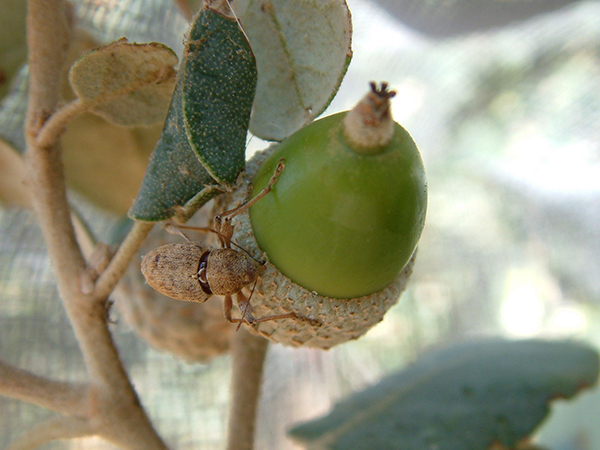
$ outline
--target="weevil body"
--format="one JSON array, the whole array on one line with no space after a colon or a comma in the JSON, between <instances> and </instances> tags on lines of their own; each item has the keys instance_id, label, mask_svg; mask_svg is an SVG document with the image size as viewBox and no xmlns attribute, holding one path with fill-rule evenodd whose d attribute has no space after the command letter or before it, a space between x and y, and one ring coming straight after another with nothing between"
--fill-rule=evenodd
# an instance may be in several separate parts
<instances>
[{"instance_id":1,"label":"weevil body","mask_svg":"<svg viewBox=\"0 0 600 450\"><path fill-rule=\"evenodd\" d=\"M264 266L259 263L244 253L230 248L211 248L199 242L188 242L176 244L168 244L154 249L142 258L141 270L149 285L158 292L175 299L187 301L204 302L213 294L225 296L234 295L256 280Z\"/></svg>"}]
</instances>

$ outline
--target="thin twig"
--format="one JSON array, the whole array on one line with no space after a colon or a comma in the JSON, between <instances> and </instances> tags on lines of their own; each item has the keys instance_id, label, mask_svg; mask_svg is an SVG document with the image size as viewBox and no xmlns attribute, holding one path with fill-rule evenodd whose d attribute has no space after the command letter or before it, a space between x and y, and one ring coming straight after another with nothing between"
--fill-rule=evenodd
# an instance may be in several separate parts
<instances>
[{"instance_id":1,"label":"thin twig","mask_svg":"<svg viewBox=\"0 0 600 450\"><path fill-rule=\"evenodd\" d=\"M39 376L27 371L13 366L0 359L0 394L12 398L29 402L64 414L82 416L87 413L87 386L79 384L58 381Z\"/></svg>"},{"instance_id":2,"label":"thin twig","mask_svg":"<svg viewBox=\"0 0 600 450\"><path fill-rule=\"evenodd\" d=\"M90 258L98 242L89 226L76 208L72 208L71 213L71 218L74 228L77 240L85 259L89 263Z\"/></svg>"},{"instance_id":3,"label":"thin twig","mask_svg":"<svg viewBox=\"0 0 600 450\"><path fill-rule=\"evenodd\" d=\"M60 416L41 422L21 436L8 447L7 450L33 450L40 446L48 443L54 440L78 438L94 435L93 429L88 421L80 418Z\"/></svg>"},{"instance_id":4,"label":"thin twig","mask_svg":"<svg viewBox=\"0 0 600 450\"><path fill-rule=\"evenodd\" d=\"M46 147L58 141L60 137L66 129L67 124L79 115L85 112L94 110L98 106L109 103L138 90L142 87L159 82L164 82L171 77L175 77L175 72L173 68L169 66L165 66L165 71L157 70L150 74L144 78L139 78L113 91L107 92L92 98L77 99L57 110L45 123L39 131L36 140L37 147Z\"/></svg>"},{"instance_id":5,"label":"thin twig","mask_svg":"<svg viewBox=\"0 0 600 450\"><path fill-rule=\"evenodd\" d=\"M58 141L58 137L64 133L67 124L72 120L89 109L89 105L79 99L75 99L55 112L46 122L38 134L36 145L40 147L47 147Z\"/></svg>"},{"instance_id":6,"label":"thin twig","mask_svg":"<svg viewBox=\"0 0 600 450\"><path fill-rule=\"evenodd\" d=\"M228 439L228 450L253 450L255 425L264 363L268 346L268 342L265 338L252 334L242 327L234 336L231 349L232 367L232 401L229 418Z\"/></svg>"},{"instance_id":7,"label":"thin twig","mask_svg":"<svg viewBox=\"0 0 600 450\"><path fill-rule=\"evenodd\" d=\"M118 282L125 272L132 258L135 256L141 245L153 227L154 223L150 222L146 222L136 221L133 227L119 248L106 269L97 280L93 294L97 298L106 298L115 287Z\"/></svg>"}]
</instances>

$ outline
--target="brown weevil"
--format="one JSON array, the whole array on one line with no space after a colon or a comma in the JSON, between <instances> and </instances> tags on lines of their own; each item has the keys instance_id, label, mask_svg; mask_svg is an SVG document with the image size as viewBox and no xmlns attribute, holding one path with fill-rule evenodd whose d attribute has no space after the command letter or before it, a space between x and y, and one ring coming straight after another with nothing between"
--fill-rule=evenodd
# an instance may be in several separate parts
<instances>
[{"instance_id":1,"label":"brown weevil","mask_svg":"<svg viewBox=\"0 0 600 450\"><path fill-rule=\"evenodd\" d=\"M281 158L267 186L253 198L237 207L215 217L216 229L177 226L177 228L189 229L215 232L219 237L221 248L213 248L204 243L190 241L180 231L174 230L186 239L185 243L162 245L142 257L141 270L148 284L157 291L169 297L180 300L198 302L204 302L214 295L224 296L223 310L225 318L230 322L240 324L244 322L251 324L271 320L289 318L304 320L310 320L292 313L255 318L250 303L251 295L247 297L241 290L256 282L266 263L257 261L242 249L232 249L233 227L230 220L244 211L270 191L284 168L284 160ZM241 318L232 318L233 295L235 296L241 313Z\"/></svg>"}]
</instances>

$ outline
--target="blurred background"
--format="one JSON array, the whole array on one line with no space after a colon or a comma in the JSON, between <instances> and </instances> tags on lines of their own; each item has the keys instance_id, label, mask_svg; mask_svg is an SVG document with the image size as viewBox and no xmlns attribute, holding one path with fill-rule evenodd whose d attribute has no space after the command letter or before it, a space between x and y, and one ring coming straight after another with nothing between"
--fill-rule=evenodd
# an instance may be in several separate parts
<instances>
[{"instance_id":1,"label":"blurred background","mask_svg":"<svg viewBox=\"0 0 600 450\"><path fill-rule=\"evenodd\" d=\"M256 449L299 449L284 437L290 425L325 413L337 400L412 362L426 349L456 340L481 336L575 338L600 348L600 2L592 1L524 0L519 2L456 0L347 0L353 17L353 59L339 92L325 114L349 109L365 94L370 80L386 81L398 92L393 102L393 117L411 132L422 153L429 180L428 217L411 283L396 307L362 339L327 351L271 346L268 354ZM85 380L83 360L56 291L39 230L11 176L23 169L11 148L23 149L22 125L26 74L23 38L24 0L4 0L0 10L0 128L0 196L0 356L8 362L58 379ZM224 336L231 332L205 318L220 319L217 299L204 311L152 297L134 269L115 296L113 332L131 377L156 428L173 449L223 449L227 415L229 369ZM99 117L84 116L63 139L73 204L102 240L112 240L135 193L160 126L127 130L106 124ZM171 0L77 0L76 13L84 33L77 40L80 50L125 36L134 42L161 41L181 53L186 21ZM582 393L574 402L554 402L552 414L537 434L537 441L551 450L600 450L600 392L596 389ZM0 397L0 448L51 413L34 406ZM93 438L48 445L49 449L107 449L111 446ZM196 340L192 346L185 336L170 334L169 326L178 327L183 319ZM104 165L115 179L91 180L88 173ZM248 154L267 145L258 138L249 138ZM132 186L113 188L127 178ZM154 239L166 239L159 230Z\"/></svg>"}]
</instances>

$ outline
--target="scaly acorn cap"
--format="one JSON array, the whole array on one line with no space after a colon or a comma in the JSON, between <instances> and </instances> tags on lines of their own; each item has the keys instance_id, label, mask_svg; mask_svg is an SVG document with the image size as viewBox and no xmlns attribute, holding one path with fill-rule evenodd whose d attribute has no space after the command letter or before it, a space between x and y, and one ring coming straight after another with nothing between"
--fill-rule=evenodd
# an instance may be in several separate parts
<instances>
[{"instance_id":1,"label":"scaly acorn cap","mask_svg":"<svg viewBox=\"0 0 600 450\"><path fill-rule=\"evenodd\" d=\"M268 321L246 326L252 332L263 336L274 342L292 346L304 346L325 349L358 338L383 319L384 314L397 303L409 280L415 259L415 254L395 280L386 288L370 295L352 299L338 299L321 296L298 285L282 274L275 266L268 262L257 284L250 301L256 318L272 315L288 314L292 312L312 320L282 319ZM266 150L257 153L247 164L245 173L240 176L236 190L223 199L227 206L219 209L216 213L232 208L246 201L246 197L251 188L251 182L259 168L276 146L272 146ZM254 236L247 211L233 218L234 230L233 241L245 249L257 260L268 260L268 256L259 247ZM251 293L247 289L246 296Z\"/></svg>"}]
</instances>

